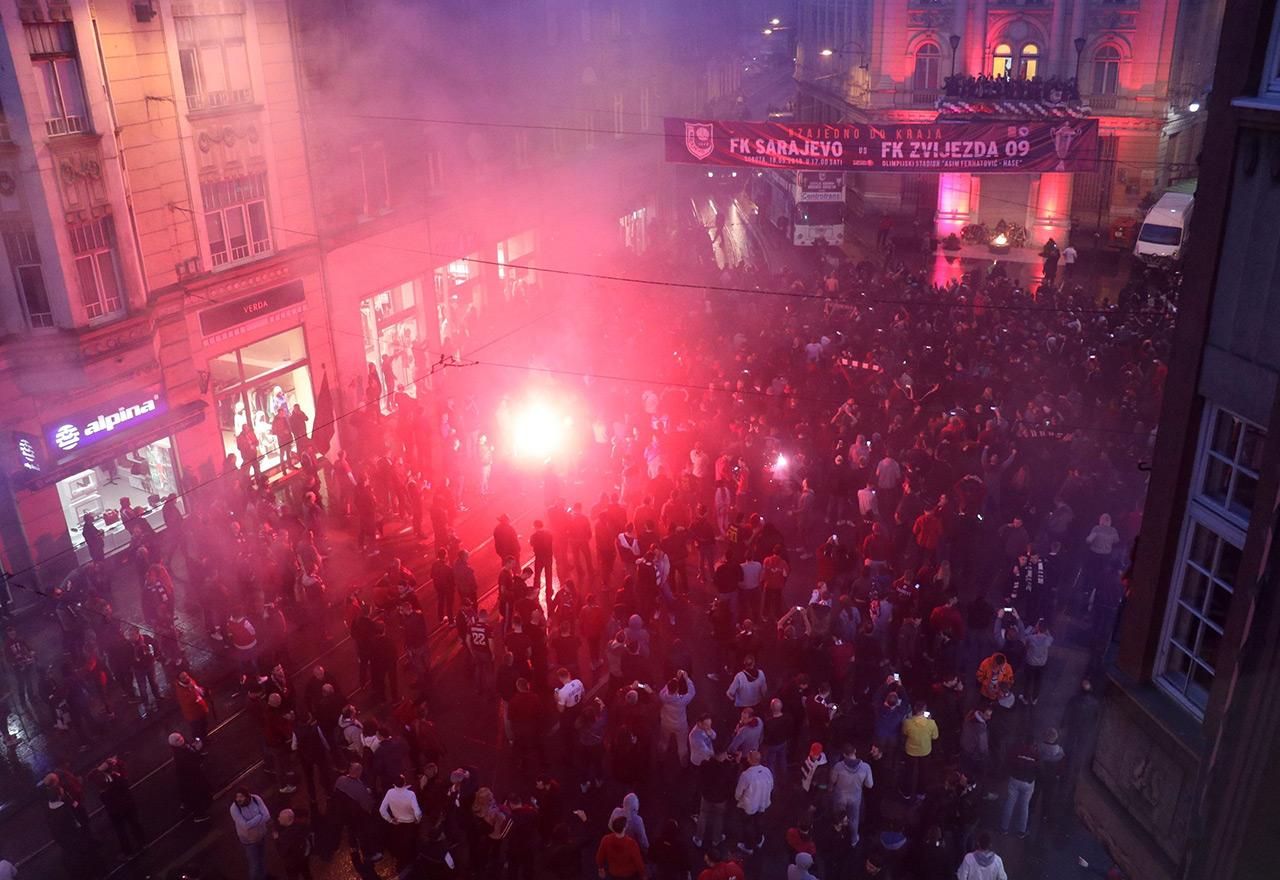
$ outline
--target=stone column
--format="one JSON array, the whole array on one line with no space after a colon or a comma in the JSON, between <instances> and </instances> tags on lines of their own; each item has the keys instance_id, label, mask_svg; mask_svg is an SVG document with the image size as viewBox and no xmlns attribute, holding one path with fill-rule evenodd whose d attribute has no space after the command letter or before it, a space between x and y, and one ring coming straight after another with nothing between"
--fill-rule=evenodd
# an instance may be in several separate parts
<instances>
[{"instance_id":1,"label":"stone column","mask_svg":"<svg viewBox=\"0 0 1280 880\"><path fill-rule=\"evenodd\" d=\"M1034 221L1028 246L1040 249L1051 236L1061 248L1068 243L1073 175L1069 172L1044 172L1039 175L1039 182Z\"/></svg>"},{"instance_id":2,"label":"stone column","mask_svg":"<svg viewBox=\"0 0 1280 880\"><path fill-rule=\"evenodd\" d=\"M959 236L961 229L969 223L973 212L978 207L973 175L969 173L940 173L939 179L937 211L935 221L936 235L940 241L953 233Z\"/></svg>"},{"instance_id":3,"label":"stone column","mask_svg":"<svg viewBox=\"0 0 1280 880\"><path fill-rule=\"evenodd\" d=\"M1046 48L1048 63L1044 71L1045 75L1056 75L1062 77L1068 77L1073 74L1075 58L1073 45L1069 51L1063 33L1067 0L1054 0L1049 38L1049 44Z\"/></svg>"},{"instance_id":4,"label":"stone column","mask_svg":"<svg viewBox=\"0 0 1280 880\"><path fill-rule=\"evenodd\" d=\"M968 29L967 45L965 56L967 60L968 72L974 75L981 75L987 72L985 68L988 30L988 5L987 0L974 0L972 19L972 26Z\"/></svg>"},{"instance_id":5,"label":"stone column","mask_svg":"<svg viewBox=\"0 0 1280 880\"><path fill-rule=\"evenodd\" d=\"M950 34L942 34L942 43L949 48L948 38L952 34L959 36L961 41L957 51L962 53L957 60L956 67L956 73L973 75L977 73L967 67L968 49L968 36L967 29L968 7L967 0L955 0ZM946 72L950 71L951 58L946 58L942 69Z\"/></svg>"}]
</instances>

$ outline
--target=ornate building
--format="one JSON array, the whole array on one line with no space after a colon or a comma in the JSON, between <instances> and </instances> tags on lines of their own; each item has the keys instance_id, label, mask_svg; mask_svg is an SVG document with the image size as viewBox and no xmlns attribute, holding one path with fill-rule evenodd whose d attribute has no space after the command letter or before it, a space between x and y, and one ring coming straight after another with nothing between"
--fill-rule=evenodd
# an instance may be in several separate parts
<instances>
[{"instance_id":1,"label":"ornate building","mask_svg":"<svg viewBox=\"0 0 1280 880\"><path fill-rule=\"evenodd\" d=\"M1101 142L1096 171L1067 174L982 174L854 175L852 185L870 208L937 223L939 233L951 232L970 222L1022 224L1040 241L1053 234L1061 243L1072 225L1109 232L1114 223L1132 219L1143 197L1167 181L1161 170L1161 130L1167 121L1172 97L1171 77L1181 4L1174 0L800 0L796 68L799 120L827 122L843 121L924 122L942 118L993 117L1011 121L1041 118L1044 101L1016 100L941 104L948 76L1078 81L1069 103L1075 112L1099 119Z\"/></svg>"}]
</instances>

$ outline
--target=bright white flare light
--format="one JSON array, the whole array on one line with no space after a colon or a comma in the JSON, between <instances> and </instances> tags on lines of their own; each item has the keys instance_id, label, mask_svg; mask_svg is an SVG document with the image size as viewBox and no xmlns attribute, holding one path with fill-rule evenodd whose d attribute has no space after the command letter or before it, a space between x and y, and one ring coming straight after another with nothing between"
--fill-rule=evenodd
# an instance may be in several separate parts
<instances>
[{"instance_id":1,"label":"bright white flare light","mask_svg":"<svg viewBox=\"0 0 1280 880\"><path fill-rule=\"evenodd\" d=\"M786 456L780 453L775 460L774 466L774 470L785 469L788 463L788 460Z\"/></svg>"},{"instance_id":2,"label":"bright white flare light","mask_svg":"<svg viewBox=\"0 0 1280 880\"><path fill-rule=\"evenodd\" d=\"M543 461L558 453L565 445L572 420L568 415L556 411L544 401L534 400L528 402L516 412L512 424L513 431L512 446L514 456L526 460Z\"/></svg>"}]
</instances>

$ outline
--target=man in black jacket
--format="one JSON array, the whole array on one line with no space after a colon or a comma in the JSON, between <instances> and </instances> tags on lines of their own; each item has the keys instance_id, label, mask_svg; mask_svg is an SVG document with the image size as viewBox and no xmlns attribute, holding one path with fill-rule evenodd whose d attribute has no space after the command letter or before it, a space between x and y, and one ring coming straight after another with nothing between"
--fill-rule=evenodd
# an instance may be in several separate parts
<instances>
[{"instance_id":1,"label":"man in black jacket","mask_svg":"<svg viewBox=\"0 0 1280 880\"><path fill-rule=\"evenodd\" d=\"M303 721L294 730L297 740L297 755L308 792L310 802L314 805L318 803L316 777L319 776L319 785L327 790L333 775L333 769L331 757L331 747L323 729L311 711L306 711L303 716Z\"/></svg>"},{"instance_id":2,"label":"man in black jacket","mask_svg":"<svg viewBox=\"0 0 1280 880\"><path fill-rule=\"evenodd\" d=\"M390 699L394 702L398 695L398 649L392 637L388 634L385 622L379 620L375 625L375 635L369 647L371 686L371 694L376 704L386 703L388 695L388 684Z\"/></svg>"}]
</instances>

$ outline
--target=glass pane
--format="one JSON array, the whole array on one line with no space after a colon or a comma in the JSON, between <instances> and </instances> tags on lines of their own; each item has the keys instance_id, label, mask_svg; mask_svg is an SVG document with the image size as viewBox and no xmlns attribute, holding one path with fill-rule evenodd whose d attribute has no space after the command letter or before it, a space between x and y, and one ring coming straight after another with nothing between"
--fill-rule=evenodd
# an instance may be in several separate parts
<instances>
[{"instance_id":1,"label":"glass pane","mask_svg":"<svg viewBox=\"0 0 1280 880\"><path fill-rule=\"evenodd\" d=\"M1232 513L1247 520L1250 518L1256 497L1257 487L1257 480L1241 471L1237 470L1235 487L1229 507Z\"/></svg>"},{"instance_id":2,"label":"glass pane","mask_svg":"<svg viewBox=\"0 0 1280 880\"><path fill-rule=\"evenodd\" d=\"M18 275L22 286L24 298L29 316L34 316L51 312L40 266L21 266L18 270Z\"/></svg>"},{"instance_id":3,"label":"glass pane","mask_svg":"<svg viewBox=\"0 0 1280 880\"><path fill-rule=\"evenodd\" d=\"M226 227L229 246L232 252L233 259L238 259L246 255L242 250L247 248L248 240L243 209L239 206L235 206L224 211L223 216Z\"/></svg>"},{"instance_id":4,"label":"glass pane","mask_svg":"<svg viewBox=\"0 0 1280 880\"><path fill-rule=\"evenodd\" d=\"M47 118L54 119L60 119L65 115L53 63L54 62L46 60L33 63L39 78L46 109Z\"/></svg>"},{"instance_id":5,"label":"glass pane","mask_svg":"<svg viewBox=\"0 0 1280 880\"><path fill-rule=\"evenodd\" d=\"M240 380L240 374L235 351L209 359L208 368L212 378L211 383L213 388L216 393L237 384Z\"/></svg>"},{"instance_id":6,"label":"glass pane","mask_svg":"<svg viewBox=\"0 0 1280 880\"><path fill-rule=\"evenodd\" d=\"M56 62L57 74L61 91L63 108L67 117L87 118L87 107L82 89L78 61L74 58L58 58Z\"/></svg>"},{"instance_id":7,"label":"glass pane","mask_svg":"<svg viewBox=\"0 0 1280 880\"><path fill-rule=\"evenodd\" d=\"M1230 590L1221 584L1214 582L1205 617L1220 628L1225 628L1228 613L1230 609L1232 594Z\"/></svg>"},{"instance_id":8,"label":"glass pane","mask_svg":"<svg viewBox=\"0 0 1280 880\"><path fill-rule=\"evenodd\" d=\"M267 219L266 205L263 201L249 204L248 209L251 235L253 243L270 242L270 231Z\"/></svg>"},{"instance_id":9,"label":"glass pane","mask_svg":"<svg viewBox=\"0 0 1280 880\"><path fill-rule=\"evenodd\" d=\"M1197 640L1198 632L1201 626L1199 618L1183 605L1179 604L1177 608L1174 624L1170 634L1171 639L1180 647L1189 651L1194 650Z\"/></svg>"},{"instance_id":10,"label":"glass pane","mask_svg":"<svg viewBox=\"0 0 1280 880\"><path fill-rule=\"evenodd\" d=\"M96 317L102 314L100 293L95 275L92 256L85 256L76 259L76 268L81 290L82 302L89 311L91 317Z\"/></svg>"},{"instance_id":11,"label":"glass pane","mask_svg":"<svg viewBox=\"0 0 1280 880\"><path fill-rule=\"evenodd\" d=\"M1216 578L1224 583L1230 588L1234 589L1236 583L1242 555L1242 551L1230 543L1222 541L1220 555L1215 573Z\"/></svg>"},{"instance_id":12,"label":"glass pane","mask_svg":"<svg viewBox=\"0 0 1280 880\"><path fill-rule=\"evenodd\" d=\"M249 380L293 362L303 359L306 355L303 336L303 330L299 327L242 348L240 352L245 378Z\"/></svg>"},{"instance_id":13,"label":"glass pane","mask_svg":"<svg viewBox=\"0 0 1280 880\"><path fill-rule=\"evenodd\" d=\"M1202 489L1203 494L1222 506L1226 506L1229 494L1232 469L1230 465L1221 459L1210 454L1206 467Z\"/></svg>"},{"instance_id":14,"label":"glass pane","mask_svg":"<svg viewBox=\"0 0 1280 880\"><path fill-rule=\"evenodd\" d=\"M210 249L212 253L217 254L225 253L226 247L225 232L220 212L213 212L205 215L207 231L210 241Z\"/></svg>"},{"instance_id":15,"label":"glass pane","mask_svg":"<svg viewBox=\"0 0 1280 880\"><path fill-rule=\"evenodd\" d=\"M1193 664L1191 668L1191 679L1186 690L1186 695L1189 700L1202 709L1207 706L1209 693L1213 680L1213 673L1199 664Z\"/></svg>"},{"instance_id":16,"label":"glass pane","mask_svg":"<svg viewBox=\"0 0 1280 880\"><path fill-rule=\"evenodd\" d=\"M1261 469L1265 432L1253 426L1246 426L1238 461L1241 465L1256 472Z\"/></svg>"},{"instance_id":17,"label":"glass pane","mask_svg":"<svg viewBox=\"0 0 1280 880\"><path fill-rule=\"evenodd\" d=\"M246 101L251 99L250 77L246 46L242 42L230 44L225 47L226 68L228 87L236 92L233 99L237 101Z\"/></svg>"},{"instance_id":18,"label":"glass pane","mask_svg":"<svg viewBox=\"0 0 1280 880\"><path fill-rule=\"evenodd\" d=\"M118 310L122 306L122 301L118 283L118 278L114 264L112 251L101 251L96 256L98 264L99 275L104 295L105 307L110 311Z\"/></svg>"},{"instance_id":19,"label":"glass pane","mask_svg":"<svg viewBox=\"0 0 1280 880\"><path fill-rule=\"evenodd\" d=\"M1188 565L1185 569L1181 595L1182 601L1191 608L1202 611L1208 596L1210 581L1209 577L1194 566Z\"/></svg>"},{"instance_id":20,"label":"glass pane","mask_svg":"<svg viewBox=\"0 0 1280 880\"><path fill-rule=\"evenodd\" d=\"M202 44L199 49L200 64L205 92L219 92L227 89L227 79L224 67L222 49L221 45L207 46Z\"/></svg>"},{"instance_id":21,"label":"glass pane","mask_svg":"<svg viewBox=\"0 0 1280 880\"><path fill-rule=\"evenodd\" d=\"M1164 677L1177 691L1184 692L1189 678L1189 673L1192 662L1189 655L1175 647L1171 647L1166 658L1166 666Z\"/></svg>"},{"instance_id":22,"label":"glass pane","mask_svg":"<svg viewBox=\"0 0 1280 880\"><path fill-rule=\"evenodd\" d=\"M1218 652L1223 636L1211 626L1202 626L1201 631L1200 643L1196 652L1197 657L1211 668L1216 670Z\"/></svg>"},{"instance_id":23,"label":"glass pane","mask_svg":"<svg viewBox=\"0 0 1280 880\"><path fill-rule=\"evenodd\" d=\"M180 67L185 91L188 96L197 96L202 93L196 51L191 48L179 49Z\"/></svg>"},{"instance_id":24,"label":"glass pane","mask_svg":"<svg viewBox=\"0 0 1280 880\"><path fill-rule=\"evenodd\" d=\"M1215 556L1219 539L1215 534L1197 522L1193 527L1193 534L1188 556L1195 563L1206 572L1212 572L1214 568Z\"/></svg>"},{"instance_id":25,"label":"glass pane","mask_svg":"<svg viewBox=\"0 0 1280 880\"><path fill-rule=\"evenodd\" d=\"M1234 460L1238 441L1240 424L1230 413L1224 410L1218 410L1216 417L1214 430L1211 442L1211 448L1229 459Z\"/></svg>"}]
</instances>

